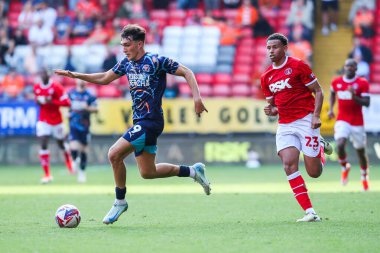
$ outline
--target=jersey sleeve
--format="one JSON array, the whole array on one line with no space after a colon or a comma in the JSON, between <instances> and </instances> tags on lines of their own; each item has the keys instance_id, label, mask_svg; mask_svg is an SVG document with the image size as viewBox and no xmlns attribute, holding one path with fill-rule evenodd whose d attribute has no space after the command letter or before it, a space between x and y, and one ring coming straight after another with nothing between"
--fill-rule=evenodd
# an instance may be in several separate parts
<instances>
[{"instance_id":1,"label":"jersey sleeve","mask_svg":"<svg viewBox=\"0 0 380 253\"><path fill-rule=\"evenodd\" d=\"M268 85L266 83L265 76L264 74L261 78L261 88L266 99L268 100L273 98L273 94L270 90Z\"/></svg>"},{"instance_id":2,"label":"jersey sleeve","mask_svg":"<svg viewBox=\"0 0 380 253\"><path fill-rule=\"evenodd\" d=\"M97 97L95 96L90 96L88 100L88 105L93 107L97 107Z\"/></svg>"},{"instance_id":3,"label":"jersey sleeve","mask_svg":"<svg viewBox=\"0 0 380 253\"><path fill-rule=\"evenodd\" d=\"M369 82L367 80L363 79L362 78L363 82L362 80L360 90L360 95L363 97L368 97L370 96L369 91Z\"/></svg>"},{"instance_id":4,"label":"jersey sleeve","mask_svg":"<svg viewBox=\"0 0 380 253\"><path fill-rule=\"evenodd\" d=\"M158 59L158 71L162 71L166 73L173 74L176 72L179 66L179 63L170 58L163 56L159 56Z\"/></svg>"},{"instance_id":5,"label":"jersey sleeve","mask_svg":"<svg viewBox=\"0 0 380 253\"><path fill-rule=\"evenodd\" d=\"M305 86L309 86L310 85L316 80L317 80L316 76L314 74L311 69L307 64L302 61L300 61L298 65L298 69L300 72L300 76L302 83L304 83Z\"/></svg>"},{"instance_id":6,"label":"jersey sleeve","mask_svg":"<svg viewBox=\"0 0 380 253\"><path fill-rule=\"evenodd\" d=\"M125 56L125 58L118 62L112 69L112 71L116 74L120 76L122 76L126 74L126 65L128 62L128 60Z\"/></svg>"},{"instance_id":7,"label":"jersey sleeve","mask_svg":"<svg viewBox=\"0 0 380 253\"><path fill-rule=\"evenodd\" d=\"M63 86L59 84L57 84L54 86L54 90L55 96L53 96L52 103L59 106L70 106L71 104L71 102L67 94L68 93L65 93Z\"/></svg>"}]
</instances>

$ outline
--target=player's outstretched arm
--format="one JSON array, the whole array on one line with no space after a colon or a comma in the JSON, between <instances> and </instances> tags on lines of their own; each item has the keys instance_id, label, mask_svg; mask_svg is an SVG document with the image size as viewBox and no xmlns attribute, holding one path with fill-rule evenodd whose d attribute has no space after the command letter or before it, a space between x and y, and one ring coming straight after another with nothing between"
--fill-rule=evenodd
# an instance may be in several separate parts
<instances>
[{"instance_id":1,"label":"player's outstretched arm","mask_svg":"<svg viewBox=\"0 0 380 253\"><path fill-rule=\"evenodd\" d=\"M185 78L191 89L193 98L194 99L195 109L196 114L200 117L201 113L205 111L208 112L208 111L203 103L203 101L201 97L198 85L193 72L188 68L180 64L177 70L174 74L178 76L182 76Z\"/></svg>"},{"instance_id":2,"label":"player's outstretched arm","mask_svg":"<svg viewBox=\"0 0 380 253\"><path fill-rule=\"evenodd\" d=\"M120 76L115 73L114 73L112 69L111 69L106 72L97 73L93 73L89 74L77 72L73 72L66 70L54 70L55 74L72 78L75 78L83 80L91 83L103 85L107 85L111 82L119 78Z\"/></svg>"}]
</instances>

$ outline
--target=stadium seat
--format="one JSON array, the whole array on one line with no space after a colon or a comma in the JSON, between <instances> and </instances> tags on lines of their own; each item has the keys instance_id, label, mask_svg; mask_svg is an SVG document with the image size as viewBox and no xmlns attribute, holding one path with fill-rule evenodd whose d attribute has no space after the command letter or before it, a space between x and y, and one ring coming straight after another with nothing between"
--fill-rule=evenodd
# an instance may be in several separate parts
<instances>
[{"instance_id":1,"label":"stadium seat","mask_svg":"<svg viewBox=\"0 0 380 253\"><path fill-rule=\"evenodd\" d=\"M179 89L180 93L180 97L187 98L191 97L192 95L191 90L189 86L186 82L181 82L179 83L178 84Z\"/></svg>"},{"instance_id":2,"label":"stadium seat","mask_svg":"<svg viewBox=\"0 0 380 253\"><path fill-rule=\"evenodd\" d=\"M212 87L212 96L215 97L227 97L231 96L231 89L230 84L222 83L214 83Z\"/></svg>"},{"instance_id":3,"label":"stadium seat","mask_svg":"<svg viewBox=\"0 0 380 253\"><path fill-rule=\"evenodd\" d=\"M372 94L380 94L380 83L372 83L371 85L370 83L369 89L369 93Z\"/></svg>"},{"instance_id":4,"label":"stadium seat","mask_svg":"<svg viewBox=\"0 0 380 253\"><path fill-rule=\"evenodd\" d=\"M212 96L212 86L210 84L206 83L198 83L199 87L200 93L202 97L208 97Z\"/></svg>"},{"instance_id":5,"label":"stadium seat","mask_svg":"<svg viewBox=\"0 0 380 253\"><path fill-rule=\"evenodd\" d=\"M242 74L247 74L251 73L252 69L252 66L251 65L241 64L235 64L234 67L234 73L239 74L237 73Z\"/></svg>"},{"instance_id":6,"label":"stadium seat","mask_svg":"<svg viewBox=\"0 0 380 253\"><path fill-rule=\"evenodd\" d=\"M247 85L251 83L252 81L252 77L251 79L250 74L236 74L232 76L232 81L235 85L235 83L247 84Z\"/></svg>"},{"instance_id":7,"label":"stadium seat","mask_svg":"<svg viewBox=\"0 0 380 253\"><path fill-rule=\"evenodd\" d=\"M195 75L196 79L198 83L212 83L213 79L212 75L208 73L199 73Z\"/></svg>"},{"instance_id":8,"label":"stadium seat","mask_svg":"<svg viewBox=\"0 0 380 253\"><path fill-rule=\"evenodd\" d=\"M214 77L213 82L216 83L230 84L232 80L232 78L230 74L222 73L218 73L214 74Z\"/></svg>"},{"instance_id":9,"label":"stadium seat","mask_svg":"<svg viewBox=\"0 0 380 253\"><path fill-rule=\"evenodd\" d=\"M251 95L251 90L249 85L245 83L233 83L231 89L231 95L234 97L247 97Z\"/></svg>"}]
</instances>

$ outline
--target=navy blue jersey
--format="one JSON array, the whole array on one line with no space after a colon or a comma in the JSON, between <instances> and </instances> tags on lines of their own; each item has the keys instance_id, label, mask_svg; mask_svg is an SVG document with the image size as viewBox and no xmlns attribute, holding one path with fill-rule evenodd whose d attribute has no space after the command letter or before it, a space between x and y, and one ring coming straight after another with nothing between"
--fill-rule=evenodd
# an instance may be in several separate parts
<instances>
[{"instance_id":1,"label":"navy blue jersey","mask_svg":"<svg viewBox=\"0 0 380 253\"><path fill-rule=\"evenodd\" d=\"M173 74L175 73L179 66L178 62L166 57L157 55L157 54L146 53L143 57L137 61L129 61L126 57L115 65L112 69L118 76L126 75L129 81L129 86L132 99L133 118L134 122L146 119L163 121L162 98L166 85L166 73Z\"/></svg>"},{"instance_id":2,"label":"navy blue jersey","mask_svg":"<svg viewBox=\"0 0 380 253\"><path fill-rule=\"evenodd\" d=\"M90 112L84 108L86 108L89 106L97 106L96 97L91 94L86 90L82 92L77 91L75 88L69 91L68 95L71 101L70 113L69 118L70 124L70 128L72 128L81 131L89 131L90 123Z\"/></svg>"}]
</instances>

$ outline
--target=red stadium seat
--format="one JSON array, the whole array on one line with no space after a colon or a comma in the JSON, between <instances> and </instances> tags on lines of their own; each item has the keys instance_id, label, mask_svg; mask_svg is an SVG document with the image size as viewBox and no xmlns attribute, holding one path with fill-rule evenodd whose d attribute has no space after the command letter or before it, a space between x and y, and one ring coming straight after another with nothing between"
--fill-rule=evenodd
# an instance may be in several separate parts
<instances>
[{"instance_id":1,"label":"red stadium seat","mask_svg":"<svg viewBox=\"0 0 380 253\"><path fill-rule=\"evenodd\" d=\"M252 66L251 65L243 64L235 64L234 67L234 73L239 74L237 73L242 74L250 74L252 70Z\"/></svg>"},{"instance_id":2,"label":"red stadium seat","mask_svg":"<svg viewBox=\"0 0 380 253\"><path fill-rule=\"evenodd\" d=\"M191 90L189 86L186 82L182 82L178 83L180 93L180 97L185 97L187 98L192 96Z\"/></svg>"},{"instance_id":3,"label":"red stadium seat","mask_svg":"<svg viewBox=\"0 0 380 253\"><path fill-rule=\"evenodd\" d=\"M207 73L197 73L199 74L195 74L196 79L198 83L212 83L213 79L213 76L211 74Z\"/></svg>"},{"instance_id":4,"label":"red stadium seat","mask_svg":"<svg viewBox=\"0 0 380 253\"><path fill-rule=\"evenodd\" d=\"M252 81L252 77L251 79L250 74L235 74L232 79L232 81L234 84L237 83L246 84L250 84Z\"/></svg>"},{"instance_id":5,"label":"red stadium seat","mask_svg":"<svg viewBox=\"0 0 380 253\"><path fill-rule=\"evenodd\" d=\"M232 84L232 90L231 88L232 96L235 97L247 97L251 95L251 90L249 85L244 83L236 83Z\"/></svg>"},{"instance_id":6,"label":"red stadium seat","mask_svg":"<svg viewBox=\"0 0 380 253\"><path fill-rule=\"evenodd\" d=\"M210 84L206 83L199 83L199 87L200 93L202 97L208 97L212 96L212 88Z\"/></svg>"},{"instance_id":7,"label":"red stadium seat","mask_svg":"<svg viewBox=\"0 0 380 253\"><path fill-rule=\"evenodd\" d=\"M369 90L370 94L380 94L380 83L374 83L370 84Z\"/></svg>"},{"instance_id":8,"label":"red stadium seat","mask_svg":"<svg viewBox=\"0 0 380 253\"><path fill-rule=\"evenodd\" d=\"M214 83L218 83L229 84L231 83L232 79L231 75L226 73L215 73L213 79Z\"/></svg>"},{"instance_id":9,"label":"red stadium seat","mask_svg":"<svg viewBox=\"0 0 380 253\"><path fill-rule=\"evenodd\" d=\"M230 84L220 83L215 83L212 87L212 96L215 97L227 97L231 96L231 88Z\"/></svg>"},{"instance_id":10,"label":"red stadium seat","mask_svg":"<svg viewBox=\"0 0 380 253\"><path fill-rule=\"evenodd\" d=\"M226 19L235 20L238 13L238 10L236 9L224 9L223 14L223 15Z\"/></svg>"},{"instance_id":11,"label":"red stadium seat","mask_svg":"<svg viewBox=\"0 0 380 253\"><path fill-rule=\"evenodd\" d=\"M235 64L239 65L244 64L248 65L252 64L252 57L250 55L240 54L238 55L236 55L235 60Z\"/></svg>"}]
</instances>

